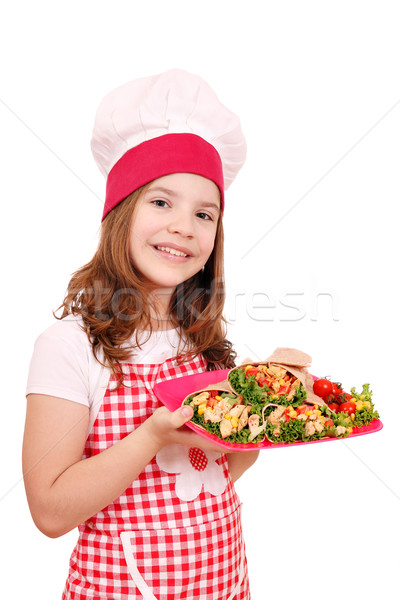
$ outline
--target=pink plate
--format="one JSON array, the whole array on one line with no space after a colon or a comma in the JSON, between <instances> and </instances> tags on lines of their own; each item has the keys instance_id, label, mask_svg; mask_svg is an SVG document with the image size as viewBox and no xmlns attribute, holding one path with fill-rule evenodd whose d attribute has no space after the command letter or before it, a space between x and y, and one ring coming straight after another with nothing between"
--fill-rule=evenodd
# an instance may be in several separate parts
<instances>
[{"instance_id":1,"label":"pink plate","mask_svg":"<svg viewBox=\"0 0 400 600\"><path fill-rule=\"evenodd\" d=\"M229 369L213 371L186 376L172 379L156 384L154 391L157 397L169 410L173 411L180 407L186 397L190 394L200 390L212 384L217 384L226 379ZM244 451L249 451L257 449L267 449L283 447L291 447L299 445L334 441L339 438L326 438L309 442L275 443L265 440L259 443L234 443L225 441L210 433L200 428L191 421L185 424L200 435L211 440L220 447ZM354 432L349 435L346 439L376 432L382 429L383 425L381 421L377 419L366 426L359 428Z\"/></svg>"}]
</instances>

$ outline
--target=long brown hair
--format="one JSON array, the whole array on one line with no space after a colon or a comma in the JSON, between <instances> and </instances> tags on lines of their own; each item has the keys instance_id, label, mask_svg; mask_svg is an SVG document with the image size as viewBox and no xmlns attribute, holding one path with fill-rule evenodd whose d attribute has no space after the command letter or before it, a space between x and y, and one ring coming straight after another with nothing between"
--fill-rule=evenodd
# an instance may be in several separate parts
<instances>
[{"instance_id":1,"label":"long brown hair","mask_svg":"<svg viewBox=\"0 0 400 600\"><path fill-rule=\"evenodd\" d=\"M72 274L64 300L57 310L64 309L59 320L71 314L81 316L96 359L119 376L122 372L121 363L128 360L134 347L140 347L139 336L143 330L152 331L149 297L152 290L132 265L129 252L130 222L142 194L148 188L148 184L134 192L110 212L102 223L101 234L97 250L91 261ZM214 247L204 269L188 280L178 285L171 299L169 308L170 320L180 333L180 360L184 360L201 353L208 363L208 370L233 367L236 356L231 344L226 338L226 322L222 314L225 298L223 262L223 229L221 215L218 221ZM99 359L101 349L104 357L104 362Z\"/></svg>"}]
</instances>

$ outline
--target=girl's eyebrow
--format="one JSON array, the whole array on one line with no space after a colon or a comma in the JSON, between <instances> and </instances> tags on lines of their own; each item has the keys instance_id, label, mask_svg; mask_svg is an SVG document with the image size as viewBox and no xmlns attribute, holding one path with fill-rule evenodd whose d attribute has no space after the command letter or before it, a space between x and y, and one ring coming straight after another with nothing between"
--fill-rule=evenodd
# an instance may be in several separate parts
<instances>
[{"instance_id":1,"label":"girl's eyebrow","mask_svg":"<svg viewBox=\"0 0 400 600\"><path fill-rule=\"evenodd\" d=\"M158 187L153 187L149 188L146 192L146 194L148 194L152 192L160 192L168 194L172 196L177 196L178 194L174 191L164 187L156 186Z\"/></svg>"},{"instance_id":2,"label":"girl's eyebrow","mask_svg":"<svg viewBox=\"0 0 400 600\"><path fill-rule=\"evenodd\" d=\"M218 212L220 211L220 207L215 203L211 202L201 202L201 207L208 208L212 208L216 210Z\"/></svg>"}]
</instances>

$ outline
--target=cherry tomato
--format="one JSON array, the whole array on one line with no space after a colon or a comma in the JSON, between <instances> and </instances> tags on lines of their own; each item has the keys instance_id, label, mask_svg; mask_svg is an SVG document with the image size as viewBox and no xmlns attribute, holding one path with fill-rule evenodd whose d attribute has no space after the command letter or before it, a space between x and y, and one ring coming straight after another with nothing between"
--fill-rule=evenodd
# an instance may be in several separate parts
<instances>
[{"instance_id":1,"label":"cherry tomato","mask_svg":"<svg viewBox=\"0 0 400 600\"><path fill-rule=\"evenodd\" d=\"M337 383L333 383L333 394L337 396L338 396L343 393L343 388L342 390L341 384Z\"/></svg>"},{"instance_id":2,"label":"cherry tomato","mask_svg":"<svg viewBox=\"0 0 400 600\"><path fill-rule=\"evenodd\" d=\"M335 402L330 402L332 403L328 403L328 406L333 412L338 413L339 409L339 404Z\"/></svg>"},{"instance_id":3,"label":"cherry tomato","mask_svg":"<svg viewBox=\"0 0 400 600\"><path fill-rule=\"evenodd\" d=\"M337 402L337 398L333 392L332 394L328 394L330 395L323 398L325 402L325 403L329 404L330 403L335 403Z\"/></svg>"},{"instance_id":4,"label":"cherry tomato","mask_svg":"<svg viewBox=\"0 0 400 600\"><path fill-rule=\"evenodd\" d=\"M325 426L328 427L333 427L334 425L334 423L332 419L327 419L325 422Z\"/></svg>"},{"instance_id":5,"label":"cherry tomato","mask_svg":"<svg viewBox=\"0 0 400 600\"><path fill-rule=\"evenodd\" d=\"M218 391L216 390L212 390L210 391L210 395L213 399L214 398L219 395Z\"/></svg>"},{"instance_id":6,"label":"cherry tomato","mask_svg":"<svg viewBox=\"0 0 400 600\"><path fill-rule=\"evenodd\" d=\"M348 401L349 402L345 402L340 405L340 411L342 412L346 412L350 415L355 413L356 411L356 405L354 402Z\"/></svg>"},{"instance_id":7,"label":"cherry tomato","mask_svg":"<svg viewBox=\"0 0 400 600\"><path fill-rule=\"evenodd\" d=\"M313 385L313 392L318 396L322 398L323 398L330 395L333 391L333 387L332 382L326 379L322 378L315 381Z\"/></svg>"}]
</instances>

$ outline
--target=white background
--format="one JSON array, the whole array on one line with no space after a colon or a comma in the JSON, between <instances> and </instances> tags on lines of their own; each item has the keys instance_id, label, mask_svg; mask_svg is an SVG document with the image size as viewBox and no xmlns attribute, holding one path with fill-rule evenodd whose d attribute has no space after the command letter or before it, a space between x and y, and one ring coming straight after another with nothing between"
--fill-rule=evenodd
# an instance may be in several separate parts
<instances>
[{"instance_id":1,"label":"white background","mask_svg":"<svg viewBox=\"0 0 400 600\"><path fill-rule=\"evenodd\" d=\"M369 381L384 425L382 432L350 440L263 451L257 463L236 485L241 498L253 600L276 597L364 599L397 597L400 568L399 534L400 482L398 467L398 245L400 91L399 76L400 42L396 1L251 1L155 2L72 0L67 3L22 0L3 7L0 22L1 65L0 96L2 315L2 411L0 509L3 552L0 597L53 599L60 598L76 531L56 540L46 538L33 526L24 494L20 461L25 409L24 388L34 340L53 320L51 311L59 306L71 273L90 259L96 246L105 185L88 148L95 111L105 92L126 81L178 66L205 77L226 105L240 115L248 146L248 161L227 195L225 223L228 332L241 357L266 358L277 345L300 348L313 356L312 372L341 381L347 389Z\"/></svg>"}]
</instances>

